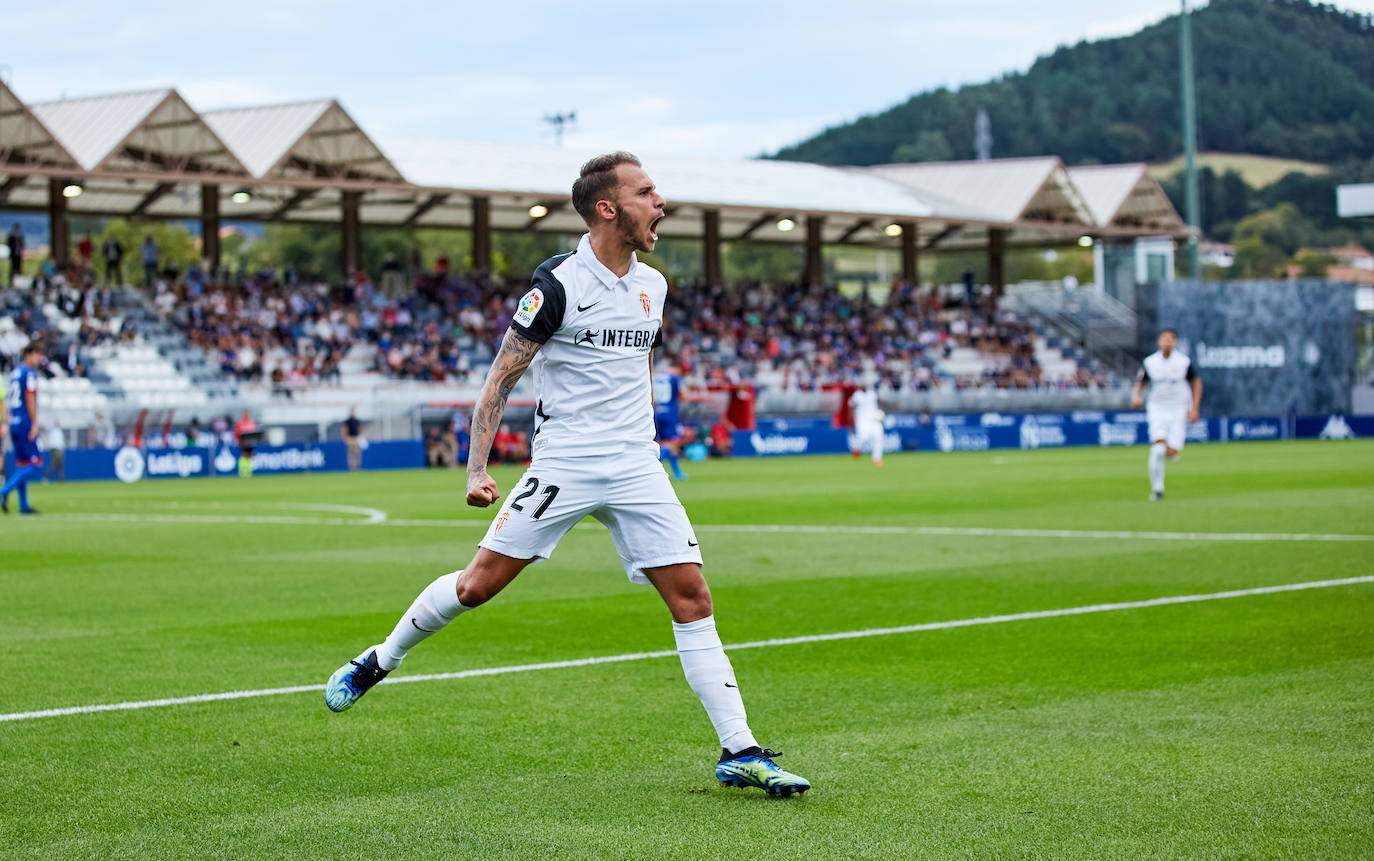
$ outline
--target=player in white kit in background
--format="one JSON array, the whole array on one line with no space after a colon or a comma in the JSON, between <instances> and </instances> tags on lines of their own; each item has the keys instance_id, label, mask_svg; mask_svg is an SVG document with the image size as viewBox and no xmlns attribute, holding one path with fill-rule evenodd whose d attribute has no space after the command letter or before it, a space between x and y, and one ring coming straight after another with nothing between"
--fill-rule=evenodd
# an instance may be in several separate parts
<instances>
[{"instance_id":1,"label":"player in white kit in background","mask_svg":"<svg viewBox=\"0 0 1374 861\"><path fill-rule=\"evenodd\" d=\"M1132 391L1131 406L1137 409L1142 403L1142 391L1147 384L1150 388L1147 409L1148 433L1151 444L1148 463L1152 502L1163 499L1166 456L1170 461L1175 461L1185 444L1188 425L1198 420L1202 386L1190 359L1176 349L1177 332L1167 327L1158 336L1159 350L1145 358L1141 374Z\"/></svg>"},{"instance_id":2,"label":"player in white kit in background","mask_svg":"<svg viewBox=\"0 0 1374 861\"><path fill-rule=\"evenodd\" d=\"M880 406L875 385L870 381L865 381L861 389L853 394L850 401L854 422L854 430L851 450L854 457L858 458L863 450L870 450L874 466L882 467L886 431L883 423L885 416Z\"/></svg>"},{"instance_id":3,"label":"player in white kit in background","mask_svg":"<svg viewBox=\"0 0 1374 861\"><path fill-rule=\"evenodd\" d=\"M636 158L626 153L612 153L587 161L572 189L572 204L590 228L574 252L552 258L539 267L517 309L472 412L466 503L487 508L501 497L485 466L510 393L527 368L533 367L537 408L531 463L493 521L474 558L464 569L441 576L422 591L386 639L340 667L326 683L325 700L331 711L344 711L400 664L410 649L457 618L494 597L531 562L549 558L562 536L588 514L607 526L630 581L654 586L670 611L676 644L685 675L717 731L722 751L714 774L723 783L784 796L809 790L809 782L776 766L777 753L760 747L750 730L735 676L716 629L710 592L702 574L702 559L694 531L658 460L651 381L652 350L659 344L667 282L635 256L653 249L666 204Z\"/></svg>"}]
</instances>

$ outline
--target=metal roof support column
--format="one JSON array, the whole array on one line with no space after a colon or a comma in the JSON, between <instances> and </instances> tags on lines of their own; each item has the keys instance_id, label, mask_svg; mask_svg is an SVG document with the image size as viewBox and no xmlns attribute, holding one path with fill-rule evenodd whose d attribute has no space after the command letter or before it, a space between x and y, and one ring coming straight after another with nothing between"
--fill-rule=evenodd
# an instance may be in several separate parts
<instances>
[{"instance_id":1,"label":"metal roof support column","mask_svg":"<svg viewBox=\"0 0 1374 861\"><path fill-rule=\"evenodd\" d=\"M706 283L710 286L719 286L723 283L721 263L720 232L720 210L708 209L703 212L703 272Z\"/></svg>"},{"instance_id":2,"label":"metal roof support column","mask_svg":"<svg viewBox=\"0 0 1374 861\"><path fill-rule=\"evenodd\" d=\"M1000 298L1003 294L1005 289L1005 252L1007 231L1005 229L992 228L988 230L987 256L988 262L988 283L992 287L995 296Z\"/></svg>"},{"instance_id":3,"label":"metal roof support column","mask_svg":"<svg viewBox=\"0 0 1374 861\"><path fill-rule=\"evenodd\" d=\"M917 225L913 222L903 222L899 224L901 228L901 255L902 281L909 286L919 286L917 235Z\"/></svg>"},{"instance_id":4,"label":"metal roof support column","mask_svg":"<svg viewBox=\"0 0 1374 861\"><path fill-rule=\"evenodd\" d=\"M491 222L490 197L476 196L472 198L472 253L473 267L475 271L486 273L490 272L492 263Z\"/></svg>"},{"instance_id":5,"label":"metal roof support column","mask_svg":"<svg viewBox=\"0 0 1374 861\"><path fill-rule=\"evenodd\" d=\"M806 216L806 248L804 276L803 280L806 287L823 285L824 274L822 255L822 231L824 220L824 216Z\"/></svg>"},{"instance_id":6,"label":"metal roof support column","mask_svg":"<svg viewBox=\"0 0 1374 861\"><path fill-rule=\"evenodd\" d=\"M70 247L70 227L66 216L67 200L63 193L64 189L70 184L68 180L57 178L49 178L48 209L50 242L53 261L59 271L64 269L68 263Z\"/></svg>"},{"instance_id":7,"label":"metal roof support column","mask_svg":"<svg viewBox=\"0 0 1374 861\"><path fill-rule=\"evenodd\" d=\"M343 191L341 202L341 263L346 284L352 285L359 269L360 255L360 206L363 192L357 191Z\"/></svg>"},{"instance_id":8,"label":"metal roof support column","mask_svg":"<svg viewBox=\"0 0 1374 861\"><path fill-rule=\"evenodd\" d=\"M201 255L205 261L211 278L215 277L220 267L221 249L219 233L220 228L219 185L206 183L201 185L201 236L202 240Z\"/></svg>"}]
</instances>

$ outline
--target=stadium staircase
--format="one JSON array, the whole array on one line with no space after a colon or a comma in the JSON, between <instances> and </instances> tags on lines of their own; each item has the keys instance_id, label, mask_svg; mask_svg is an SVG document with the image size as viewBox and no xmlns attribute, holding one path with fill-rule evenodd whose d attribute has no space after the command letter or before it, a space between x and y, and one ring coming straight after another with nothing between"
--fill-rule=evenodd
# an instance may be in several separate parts
<instances>
[{"instance_id":1,"label":"stadium staircase","mask_svg":"<svg viewBox=\"0 0 1374 861\"><path fill-rule=\"evenodd\" d=\"M1123 377L1133 376L1138 370L1136 316L1133 309L1091 285L1070 289L1058 282L1027 282L1009 286L1001 307L1030 319L1047 344L1055 344L1092 362L1096 362Z\"/></svg>"}]
</instances>

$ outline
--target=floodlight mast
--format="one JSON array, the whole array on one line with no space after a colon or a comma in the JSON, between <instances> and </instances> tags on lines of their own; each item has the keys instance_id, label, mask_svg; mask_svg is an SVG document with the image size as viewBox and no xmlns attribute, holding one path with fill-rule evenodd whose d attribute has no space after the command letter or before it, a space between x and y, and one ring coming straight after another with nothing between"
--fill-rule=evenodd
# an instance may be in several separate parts
<instances>
[{"instance_id":1,"label":"floodlight mast","mask_svg":"<svg viewBox=\"0 0 1374 861\"><path fill-rule=\"evenodd\" d=\"M545 115L541 120L550 126L554 134L556 145L561 147L565 130L576 125L576 111L569 111L565 113L556 113Z\"/></svg>"},{"instance_id":2,"label":"floodlight mast","mask_svg":"<svg viewBox=\"0 0 1374 861\"><path fill-rule=\"evenodd\" d=\"M1181 0L1180 35L1181 91L1184 156L1185 160L1185 215L1188 226L1196 231L1200 226L1200 204L1196 170L1196 115L1191 38L1191 28L1187 0ZM1198 233L1194 232L1187 239L1187 254L1189 278L1200 278L1199 241Z\"/></svg>"}]
</instances>

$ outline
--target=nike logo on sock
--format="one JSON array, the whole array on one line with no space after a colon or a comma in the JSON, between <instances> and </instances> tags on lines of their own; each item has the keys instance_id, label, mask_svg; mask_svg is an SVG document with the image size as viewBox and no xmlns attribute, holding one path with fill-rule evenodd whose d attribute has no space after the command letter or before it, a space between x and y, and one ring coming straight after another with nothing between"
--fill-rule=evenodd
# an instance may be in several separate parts
<instances>
[{"instance_id":1,"label":"nike logo on sock","mask_svg":"<svg viewBox=\"0 0 1374 861\"><path fill-rule=\"evenodd\" d=\"M688 546L693 547L699 546L697 542L690 540L687 541Z\"/></svg>"},{"instance_id":2,"label":"nike logo on sock","mask_svg":"<svg viewBox=\"0 0 1374 861\"><path fill-rule=\"evenodd\" d=\"M733 688L737 688L737 685L732 684L728 683L724 683L726 687Z\"/></svg>"},{"instance_id":3,"label":"nike logo on sock","mask_svg":"<svg viewBox=\"0 0 1374 861\"><path fill-rule=\"evenodd\" d=\"M413 626L418 630L425 633L434 633L435 631L429 629L425 629L418 625L418 624L413 616L411 620Z\"/></svg>"},{"instance_id":4,"label":"nike logo on sock","mask_svg":"<svg viewBox=\"0 0 1374 861\"><path fill-rule=\"evenodd\" d=\"M600 300L585 306L578 304L577 309L579 312L583 312L599 304Z\"/></svg>"}]
</instances>

